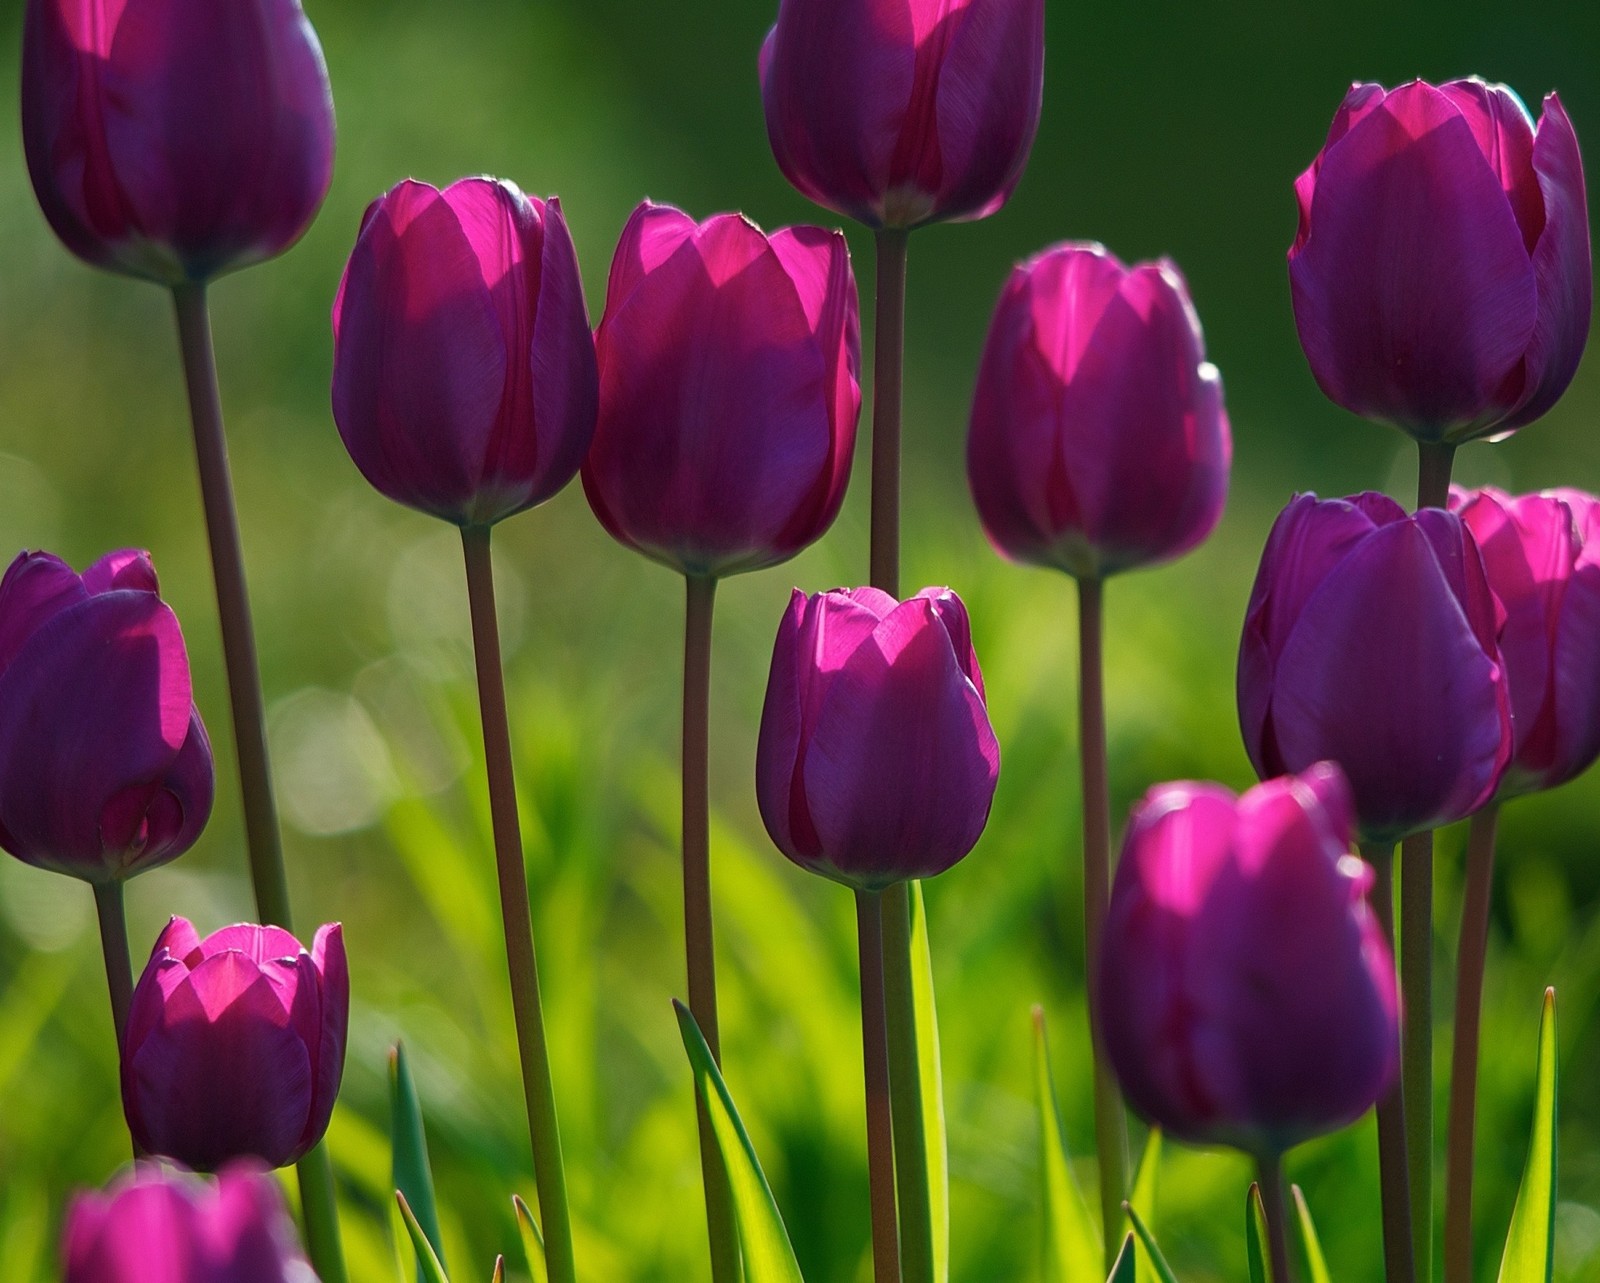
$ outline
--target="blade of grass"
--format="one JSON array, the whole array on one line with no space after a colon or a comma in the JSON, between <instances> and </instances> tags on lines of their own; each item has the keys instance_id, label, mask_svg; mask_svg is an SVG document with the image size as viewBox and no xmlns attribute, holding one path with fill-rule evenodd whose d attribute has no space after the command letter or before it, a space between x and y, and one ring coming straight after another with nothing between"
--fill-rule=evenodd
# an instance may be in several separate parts
<instances>
[{"instance_id":1,"label":"blade of grass","mask_svg":"<svg viewBox=\"0 0 1600 1283\"><path fill-rule=\"evenodd\" d=\"M1247 1194L1245 1216L1247 1258L1250 1283L1269 1283L1267 1263L1267 1249L1268 1233L1265 1210L1258 1184L1252 1183Z\"/></svg>"},{"instance_id":2,"label":"blade of grass","mask_svg":"<svg viewBox=\"0 0 1600 1283\"><path fill-rule=\"evenodd\" d=\"M1043 1219L1042 1250L1044 1283L1075 1283L1097 1275L1103 1261L1102 1233L1076 1180L1066 1152L1054 1093L1043 1010L1036 1005L1033 1010L1035 1076L1041 1127L1041 1172Z\"/></svg>"},{"instance_id":3,"label":"blade of grass","mask_svg":"<svg viewBox=\"0 0 1600 1283\"><path fill-rule=\"evenodd\" d=\"M1130 1203L1124 1203L1124 1209L1158 1279L1163 1283L1176 1283L1175 1277L1158 1246L1153 1235L1139 1214Z\"/></svg>"},{"instance_id":4,"label":"blade of grass","mask_svg":"<svg viewBox=\"0 0 1600 1283\"><path fill-rule=\"evenodd\" d=\"M512 1195L512 1202L525 1257L533 1283L548 1283L548 1269L545 1256L545 1246L541 1231L528 1205L518 1195Z\"/></svg>"},{"instance_id":5,"label":"blade of grass","mask_svg":"<svg viewBox=\"0 0 1600 1283\"><path fill-rule=\"evenodd\" d=\"M438 1259L443 1263L442 1240L438 1217L435 1188L429 1163L422 1113L403 1044L398 1042L391 1049L389 1057L389 1076L391 1107L392 1181L394 1188L403 1194ZM419 1280L423 1276L419 1264Z\"/></svg>"},{"instance_id":6,"label":"blade of grass","mask_svg":"<svg viewBox=\"0 0 1600 1283\"><path fill-rule=\"evenodd\" d=\"M1536 1071L1535 1107L1526 1164L1514 1207L1499 1275L1499 1283L1549 1283L1553 1274L1557 1177L1558 1068L1554 988L1546 990L1540 1024Z\"/></svg>"},{"instance_id":7,"label":"blade of grass","mask_svg":"<svg viewBox=\"0 0 1600 1283\"><path fill-rule=\"evenodd\" d=\"M1307 1202L1300 1187L1296 1185L1291 1187L1292 1195L1297 1214L1296 1218L1307 1277L1311 1283L1331 1283L1327 1265Z\"/></svg>"},{"instance_id":8,"label":"blade of grass","mask_svg":"<svg viewBox=\"0 0 1600 1283\"><path fill-rule=\"evenodd\" d=\"M424 1283L449 1283L446 1273L403 1193L397 1190L395 1196L400 1212L416 1255L419 1274Z\"/></svg>"}]
</instances>

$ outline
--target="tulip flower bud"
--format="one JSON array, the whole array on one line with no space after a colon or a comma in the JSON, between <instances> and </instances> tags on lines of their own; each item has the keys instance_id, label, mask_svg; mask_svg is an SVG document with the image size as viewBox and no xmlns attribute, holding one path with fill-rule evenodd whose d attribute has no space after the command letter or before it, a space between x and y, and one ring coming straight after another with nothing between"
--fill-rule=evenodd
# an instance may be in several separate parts
<instances>
[{"instance_id":1,"label":"tulip flower bud","mask_svg":"<svg viewBox=\"0 0 1600 1283\"><path fill-rule=\"evenodd\" d=\"M226 927L201 940L188 920L174 916L160 936L135 988L122 1047L122 1097L129 1130L142 1149L208 1172L235 1158L252 1156L276 1168L296 1161L320 1140L328 1125L341 1078L346 1046L349 986L341 928L336 924L320 927L309 952L286 930L247 924Z\"/></svg>"},{"instance_id":2,"label":"tulip flower bud","mask_svg":"<svg viewBox=\"0 0 1600 1283\"><path fill-rule=\"evenodd\" d=\"M1600 500L1582 492L1564 489L1516 497L1490 488L1453 492L1451 502L1480 548L1488 582L1507 616L1499 641L1512 711L1513 757L1496 795L1499 800L1554 787L1580 775L1600 754Z\"/></svg>"},{"instance_id":3,"label":"tulip flower bud","mask_svg":"<svg viewBox=\"0 0 1600 1283\"><path fill-rule=\"evenodd\" d=\"M1330 762L1295 776L1272 780L1238 796L1216 784L1184 782L1154 787L1132 813L1106 919L1095 1002L1108 1057L1133 1107L1171 1135L1190 1142L1227 1144L1265 1159L1358 1119L1390 1086L1399 1068L1399 1007L1392 956L1365 898L1374 880L1371 868L1347 853L1352 833L1351 800L1342 776Z\"/></svg>"},{"instance_id":4,"label":"tulip flower bud","mask_svg":"<svg viewBox=\"0 0 1600 1283\"><path fill-rule=\"evenodd\" d=\"M65 1283L313 1283L316 1279L304 1257L277 1183L254 1163L242 1162L225 1167L216 1182L156 1163L140 1162L114 1180L105 1192L82 1191L73 1199L67 1214L62 1247Z\"/></svg>"},{"instance_id":5,"label":"tulip flower bud","mask_svg":"<svg viewBox=\"0 0 1600 1283\"><path fill-rule=\"evenodd\" d=\"M1497 642L1503 614L1489 587L1476 543L1458 517L1436 508L1410 515L1384 495L1368 493L1330 502L1300 494L1281 512L1269 536L1247 610L1238 666L1238 703L1246 750L1262 779L1307 768L1323 759L1337 761L1351 782L1362 842L1386 843L1463 818L1491 799L1510 757L1510 707Z\"/></svg>"},{"instance_id":6,"label":"tulip flower bud","mask_svg":"<svg viewBox=\"0 0 1600 1283\"><path fill-rule=\"evenodd\" d=\"M597 372L576 255L557 200L533 200L506 181L468 177L440 191L422 182L404 181L369 206L334 303L333 413L346 448L368 482L389 498L461 526L489 525L550 498L576 475L595 427Z\"/></svg>"},{"instance_id":7,"label":"tulip flower bud","mask_svg":"<svg viewBox=\"0 0 1600 1283\"><path fill-rule=\"evenodd\" d=\"M1080 578L1096 578L1175 557L1201 543L1222 516L1232 447L1218 370L1205 360L1201 328L1180 273L1168 260L1126 268L1099 244L1062 244L1015 268L996 307L980 367L968 441L968 476L984 529L1002 553L1019 560L1058 568Z\"/></svg>"},{"instance_id":8,"label":"tulip flower bud","mask_svg":"<svg viewBox=\"0 0 1600 1283\"><path fill-rule=\"evenodd\" d=\"M767 236L741 215L721 214L698 225L677 209L644 202L629 219L612 262L604 316L596 335L601 384L599 424L583 470L584 489L599 521L616 540L689 575L714 577L762 568L786 560L823 534L837 514L849 475L860 404L858 302L843 235L810 227L786 228Z\"/></svg>"},{"instance_id":9,"label":"tulip flower bud","mask_svg":"<svg viewBox=\"0 0 1600 1283\"><path fill-rule=\"evenodd\" d=\"M306 230L328 190L332 172L334 121L328 77L320 46L298 0L27 0L21 73L23 141L36 196L49 224L70 250L91 264L171 286L201 282L284 252Z\"/></svg>"},{"instance_id":10,"label":"tulip flower bud","mask_svg":"<svg viewBox=\"0 0 1600 1283\"><path fill-rule=\"evenodd\" d=\"M1009 197L1024 170L1043 106L1044 2L1037 0L780 0L778 17L760 53L760 73L769 139L781 171L809 199L872 227L909 228L933 221L983 218L997 211Z\"/></svg>"},{"instance_id":11,"label":"tulip flower bud","mask_svg":"<svg viewBox=\"0 0 1600 1283\"><path fill-rule=\"evenodd\" d=\"M859 889L878 890L901 880L930 877L954 865L972 849L986 824L999 770L999 748L987 715L982 680L964 604L950 589L928 588L902 603L873 587L806 595L796 590L778 631L759 731L756 768L758 801L767 830L781 851L803 867Z\"/></svg>"},{"instance_id":12,"label":"tulip flower bud","mask_svg":"<svg viewBox=\"0 0 1600 1283\"><path fill-rule=\"evenodd\" d=\"M1356 414L1392 424L1423 442L1454 444L1491 434L1505 435L1547 413L1572 380L1586 341L1591 313L1591 256L1582 161L1574 131L1557 95L1548 95L1538 127L1512 90L1474 78L1435 86L1417 80L1389 92L1375 84L1354 84L1335 117L1323 149L1295 184L1300 226L1287 258L1299 337L1318 384L1330 399Z\"/></svg>"},{"instance_id":13,"label":"tulip flower bud","mask_svg":"<svg viewBox=\"0 0 1600 1283\"><path fill-rule=\"evenodd\" d=\"M188 663L179 621L159 596L155 572L147 553L127 549L101 558L80 576L52 554L28 551L18 556L0 580L0 846L24 862L97 883L123 879L176 858L194 844L210 815L214 783L210 744L192 697Z\"/></svg>"}]
</instances>

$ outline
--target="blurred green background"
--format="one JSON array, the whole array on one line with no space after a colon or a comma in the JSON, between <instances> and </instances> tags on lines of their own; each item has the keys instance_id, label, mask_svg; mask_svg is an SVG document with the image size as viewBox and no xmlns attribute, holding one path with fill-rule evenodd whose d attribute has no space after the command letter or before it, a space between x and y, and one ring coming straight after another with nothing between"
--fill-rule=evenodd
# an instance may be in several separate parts
<instances>
[{"instance_id":1,"label":"blurred green background","mask_svg":"<svg viewBox=\"0 0 1600 1283\"><path fill-rule=\"evenodd\" d=\"M386 1208L385 1049L403 1034L426 1101L449 1255L459 1279L486 1278L496 1250L517 1261L509 1193L533 1194L498 931L458 544L453 530L378 498L348 463L329 417L329 304L363 207L397 179L492 172L562 198L597 307L615 234L644 195L705 214L738 207L767 226L826 218L786 186L766 148L754 58L775 6L764 0L308 0L331 66L341 136L334 187L318 223L288 256L220 283L212 299L298 921L346 923L355 999L343 1099L330 1133L351 1265L359 1283L394 1278ZM1226 385L1238 460L1228 515L1210 544L1177 565L1115 582L1109 593L1111 752L1116 814L1155 781L1187 775L1250 783L1232 706L1234 646L1258 552L1273 514L1294 490L1412 489L1407 443L1326 403L1297 349L1282 258L1295 226L1291 180L1310 161L1349 80L1485 74L1537 100L1558 87L1600 173L1600 7L1577 0L1534 7L1446 3L1075 5L1049 0L1046 109L1028 174L1007 210L984 224L922 230L913 240L909 293L905 583L951 583L969 601L1005 762L989 832L968 860L928 887L945 1057L957 1283L1036 1278L1038 1123L1030 1079L1029 1004L1047 1009L1068 1142L1086 1155L1091 1133L1080 963L1073 602L1069 580L1002 563L985 542L966 495L962 456L967 401L990 308L1010 263L1060 238L1098 238L1127 259L1170 254L1184 267ZM689 1078L668 1000L683 990L676 862L680 581L608 541L575 488L496 531L527 852L584 1277L677 1283L705 1277ZM188 635L198 699L219 748L219 806L196 851L129 888L136 955L175 911L207 930L250 915L217 632L168 302L156 288L91 272L56 245L32 201L15 121L20 0L0 5L0 265L0 549L46 546L80 565L115 545L149 547ZM772 634L792 584L813 590L866 577L866 468L831 534L792 564L730 582L719 595L713 698L714 860L727 1069L811 1283L869 1277L852 912L847 893L790 867L769 845L753 803L753 747ZM1563 1071L1559 1279L1600 1279L1600 780L1593 776L1505 815L1488 984L1479 1153L1479 1275L1492 1276L1522 1163L1541 988L1559 987ZM22 1282L53 1277L54 1237L69 1189L105 1179L125 1156L108 1013L87 888L0 859L0 1275ZM1186 1282L1243 1277L1244 1165L1232 1156L1167 1148L1157 1231ZM1527 490L1558 483L1600 489L1600 353L1592 350L1561 405L1510 443L1464 449L1457 477ZM1380 1277L1375 1149L1370 1123L1291 1154L1339 1280ZM1440 975L1454 954L1461 834L1449 833L1438 857ZM871 241L848 228L860 279L871 282Z\"/></svg>"}]
</instances>

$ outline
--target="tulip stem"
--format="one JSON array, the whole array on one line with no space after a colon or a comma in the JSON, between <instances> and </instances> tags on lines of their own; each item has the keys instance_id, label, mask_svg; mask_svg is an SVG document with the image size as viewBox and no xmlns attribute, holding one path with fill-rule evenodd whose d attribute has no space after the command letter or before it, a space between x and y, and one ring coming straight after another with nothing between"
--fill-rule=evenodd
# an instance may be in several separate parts
<instances>
[{"instance_id":1,"label":"tulip stem","mask_svg":"<svg viewBox=\"0 0 1600 1283\"><path fill-rule=\"evenodd\" d=\"M251 876L259 920L292 931L291 911L270 773L261 682L251 617L236 506L229 465L205 285L189 283L173 290L192 423L194 444L211 557L234 731Z\"/></svg>"},{"instance_id":2,"label":"tulip stem","mask_svg":"<svg viewBox=\"0 0 1600 1283\"><path fill-rule=\"evenodd\" d=\"M861 989L861 1006L874 1276L874 1283L899 1283L900 1273L885 988L882 892L856 891Z\"/></svg>"},{"instance_id":3,"label":"tulip stem","mask_svg":"<svg viewBox=\"0 0 1600 1283\"><path fill-rule=\"evenodd\" d=\"M1121 1246L1128 1163L1126 1122L1117 1085L1106 1057L1096 1010L1101 942L1109 897L1110 867L1110 805L1103 681L1103 582L1096 578L1079 579L1079 710L1083 845L1083 899L1086 983L1091 1040L1094 1053L1094 1111L1106 1268L1111 1270Z\"/></svg>"},{"instance_id":4,"label":"tulip stem","mask_svg":"<svg viewBox=\"0 0 1600 1283\"><path fill-rule=\"evenodd\" d=\"M462 530L497 870L513 1010L547 1263L551 1283L574 1283L576 1273L561 1144L540 994L527 879L520 834L494 590L489 527L473 526Z\"/></svg>"},{"instance_id":5,"label":"tulip stem","mask_svg":"<svg viewBox=\"0 0 1600 1283\"><path fill-rule=\"evenodd\" d=\"M1444 1283L1472 1283L1472 1206L1475 1111L1482 992L1488 934L1498 813L1498 805L1491 804L1472 816L1467 847L1465 891L1459 947L1447 1140L1446 1196L1444 1238Z\"/></svg>"},{"instance_id":6,"label":"tulip stem","mask_svg":"<svg viewBox=\"0 0 1600 1283\"><path fill-rule=\"evenodd\" d=\"M123 883L119 880L93 884L93 888L114 1026L115 1042L120 1057L131 1001L133 985L124 904ZM143 1151L134 1139L133 1150L135 1158L143 1157Z\"/></svg>"},{"instance_id":7,"label":"tulip stem","mask_svg":"<svg viewBox=\"0 0 1600 1283\"><path fill-rule=\"evenodd\" d=\"M1258 1157L1258 1187L1261 1194L1268 1232L1272 1283L1294 1283L1287 1238L1287 1212L1281 1154Z\"/></svg>"},{"instance_id":8,"label":"tulip stem","mask_svg":"<svg viewBox=\"0 0 1600 1283\"><path fill-rule=\"evenodd\" d=\"M1377 1105L1382 1224L1386 1283L1414 1283L1404 1095L1401 1083L1397 1079ZM1363 845L1362 854L1375 871L1372 905L1392 954L1395 942L1393 846L1383 843Z\"/></svg>"},{"instance_id":9,"label":"tulip stem","mask_svg":"<svg viewBox=\"0 0 1600 1283\"><path fill-rule=\"evenodd\" d=\"M337 1217L336 1196L331 1162L325 1141L320 1141L299 1160L296 1166L308 1252L320 1283L348 1283Z\"/></svg>"},{"instance_id":10,"label":"tulip stem","mask_svg":"<svg viewBox=\"0 0 1600 1283\"><path fill-rule=\"evenodd\" d=\"M1448 506L1450 482L1455 446L1447 443L1433 443L1419 442L1418 508L1444 508Z\"/></svg>"},{"instance_id":11,"label":"tulip stem","mask_svg":"<svg viewBox=\"0 0 1600 1283\"><path fill-rule=\"evenodd\" d=\"M1403 1025L1402 1068L1414 1259L1417 1280L1428 1283L1432 1266L1432 1166L1433 1150L1432 959L1433 837L1431 830L1405 838L1401 848L1401 983L1405 1016Z\"/></svg>"},{"instance_id":12,"label":"tulip stem","mask_svg":"<svg viewBox=\"0 0 1600 1283\"><path fill-rule=\"evenodd\" d=\"M686 576L681 782L682 794L682 875L689 1006L712 1055L720 1067L720 1039L716 989L709 844L709 694L715 578ZM731 1189L705 1103L696 1093L696 1111L713 1283L738 1283L741 1267Z\"/></svg>"},{"instance_id":13,"label":"tulip stem","mask_svg":"<svg viewBox=\"0 0 1600 1283\"><path fill-rule=\"evenodd\" d=\"M898 882L882 891L885 997L896 1183L902 1272L907 1283L936 1283L933 1235L933 1220L923 1097L923 1084L918 1051L918 1028L913 982L910 882Z\"/></svg>"},{"instance_id":14,"label":"tulip stem","mask_svg":"<svg viewBox=\"0 0 1600 1283\"><path fill-rule=\"evenodd\" d=\"M909 233L903 229L883 228L876 232L876 313L874 347L873 420L870 541L871 585L899 598L900 472L906 274Z\"/></svg>"}]
</instances>

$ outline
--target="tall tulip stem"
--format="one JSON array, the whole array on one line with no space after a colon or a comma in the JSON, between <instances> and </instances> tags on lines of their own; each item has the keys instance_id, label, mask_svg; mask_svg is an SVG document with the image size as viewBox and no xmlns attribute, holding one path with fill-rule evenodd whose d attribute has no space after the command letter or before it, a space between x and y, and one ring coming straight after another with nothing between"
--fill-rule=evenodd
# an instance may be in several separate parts
<instances>
[{"instance_id":1,"label":"tall tulip stem","mask_svg":"<svg viewBox=\"0 0 1600 1283\"><path fill-rule=\"evenodd\" d=\"M913 988L910 883L899 882L882 891L883 957L895 1168L902 1273L907 1283L936 1283L933 1236L933 1219L921 1071L918 1053L917 1015Z\"/></svg>"},{"instance_id":2,"label":"tall tulip stem","mask_svg":"<svg viewBox=\"0 0 1600 1283\"><path fill-rule=\"evenodd\" d=\"M883 897L882 892L856 891L861 985L861 1006L874 1276L874 1283L900 1283L900 1272L890 1085L883 949Z\"/></svg>"},{"instance_id":3,"label":"tall tulip stem","mask_svg":"<svg viewBox=\"0 0 1600 1283\"><path fill-rule=\"evenodd\" d=\"M576 1273L561 1145L540 993L527 880L519 825L493 579L489 527L465 527L462 532L487 771L493 835L513 1009L549 1276L553 1283L574 1283Z\"/></svg>"},{"instance_id":4,"label":"tall tulip stem","mask_svg":"<svg viewBox=\"0 0 1600 1283\"><path fill-rule=\"evenodd\" d=\"M1491 804L1472 816L1466 855L1466 880L1458 958L1447 1140L1446 1196L1444 1236L1444 1283L1472 1283L1472 1207L1475 1113L1481 1004L1489 922L1498 812L1498 806Z\"/></svg>"},{"instance_id":5,"label":"tall tulip stem","mask_svg":"<svg viewBox=\"0 0 1600 1283\"><path fill-rule=\"evenodd\" d=\"M901 439L906 273L909 235L906 230L883 228L876 233L876 311L874 349L870 550L871 585L899 597L900 491Z\"/></svg>"},{"instance_id":6,"label":"tall tulip stem","mask_svg":"<svg viewBox=\"0 0 1600 1283\"><path fill-rule=\"evenodd\" d=\"M1401 926L1400 931L1401 983L1405 1015L1402 1046L1402 1070L1414 1259L1419 1283L1429 1283L1432 1265L1432 1168L1433 1146L1432 962L1433 834L1429 831L1406 838L1401 847Z\"/></svg>"},{"instance_id":7,"label":"tall tulip stem","mask_svg":"<svg viewBox=\"0 0 1600 1283\"><path fill-rule=\"evenodd\" d=\"M1281 1154L1275 1154L1258 1158L1258 1184L1266 1217L1270 1251L1272 1283L1294 1283L1289 1253L1287 1231L1288 1219Z\"/></svg>"},{"instance_id":8,"label":"tall tulip stem","mask_svg":"<svg viewBox=\"0 0 1600 1283\"><path fill-rule=\"evenodd\" d=\"M124 904L123 883L119 880L94 884L93 889L114 1026L115 1043L120 1057L131 1002L133 985ZM142 1157L142 1151L135 1139L132 1146L135 1157Z\"/></svg>"},{"instance_id":9,"label":"tall tulip stem","mask_svg":"<svg viewBox=\"0 0 1600 1283\"><path fill-rule=\"evenodd\" d=\"M1444 508L1448 507L1449 491L1455 446L1449 444L1419 442L1418 508Z\"/></svg>"}]
</instances>

